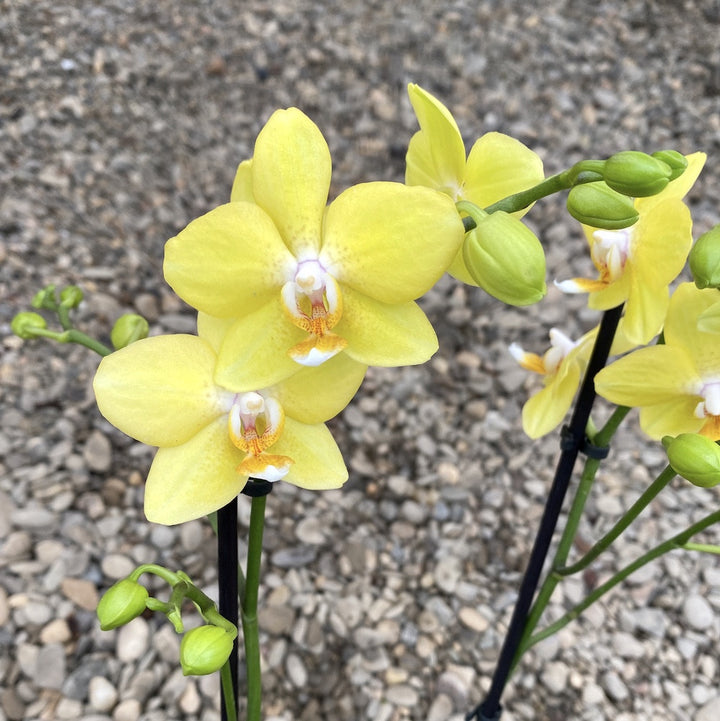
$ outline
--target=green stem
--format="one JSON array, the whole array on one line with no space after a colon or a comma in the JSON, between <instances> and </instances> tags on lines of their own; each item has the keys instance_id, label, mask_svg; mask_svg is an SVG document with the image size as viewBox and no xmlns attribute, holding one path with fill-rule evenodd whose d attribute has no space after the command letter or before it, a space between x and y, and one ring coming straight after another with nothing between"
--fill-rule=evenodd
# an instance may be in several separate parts
<instances>
[{"instance_id":1,"label":"green stem","mask_svg":"<svg viewBox=\"0 0 720 721\"><path fill-rule=\"evenodd\" d=\"M720 522L720 511L715 511L680 533L655 547L624 568L595 590L558 620L530 638L524 649L529 648L560 630L574 619L578 618L580 614L596 601L634 572L648 563L672 550L682 549L694 544L688 544L688 539L715 523Z\"/></svg>"},{"instance_id":2,"label":"green stem","mask_svg":"<svg viewBox=\"0 0 720 721\"><path fill-rule=\"evenodd\" d=\"M553 573L561 577L572 575L583 570L616 540L670 481L676 477L676 472L668 465L628 510L606 534L580 559L576 563L569 566L554 568Z\"/></svg>"},{"instance_id":3,"label":"green stem","mask_svg":"<svg viewBox=\"0 0 720 721\"><path fill-rule=\"evenodd\" d=\"M114 351L98 341L75 329L67 329L62 332L53 331L45 328L33 328L33 335L37 337L44 337L62 343L75 343L86 347L102 356L109 355Z\"/></svg>"},{"instance_id":4,"label":"green stem","mask_svg":"<svg viewBox=\"0 0 720 721\"><path fill-rule=\"evenodd\" d=\"M682 548L686 550L691 550L715 554L720 556L720 546L712 544L701 544L689 542L684 544L683 544Z\"/></svg>"},{"instance_id":5,"label":"green stem","mask_svg":"<svg viewBox=\"0 0 720 721\"><path fill-rule=\"evenodd\" d=\"M553 569L563 566L567 560L591 489L600 463L599 459L587 457L579 484L570 508L567 521L562 533L551 567ZM545 579L528 616L521 640L514 658L512 668L514 669L528 646L528 640L539 621L561 577L550 572ZM606 448L621 423L630 411L630 407L618 406L601 430L594 434L591 442L597 447Z\"/></svg>"},{"instance_id":6,"label":"green stem","mask_svg":"<svg viewBox=\"0 0 720 721\"><path fill-rule=\"evenodd\" d=\"M228 720L237 719L237 714L230 664L229 660L221 667L221 682L223 697L225 705L226 716Z\"/></svg>"},{"instance_id":7,"label":"green stem","mask_svg":"<svg viewBox=\"0 0 720 721\"><path fill-rule=\"evenodd\" d=\"M248 548L245 591L241 611L247 673L247 721L261 721L261 678L259 637L257 613L258 597L266 496L252 497L250 521L248 537Z\"/></svg>"},{"instance_id":8,"label":"green stem","mask_svg":"<svg viewBox=\"0 0 720 721\"><path fill-rule=\"evenodd\" d=\"M575 185L602 180L602 174L598 171L603 161L585 160L558 174L551 176L533 187L506 197L484 208L484 214L490 214L500 210L509 213L514 213L527 207L539 199L570 188ZM465 222L466 232L476 227L475 222L472 218L469 222Z\"/></svg>"}]
</instances>

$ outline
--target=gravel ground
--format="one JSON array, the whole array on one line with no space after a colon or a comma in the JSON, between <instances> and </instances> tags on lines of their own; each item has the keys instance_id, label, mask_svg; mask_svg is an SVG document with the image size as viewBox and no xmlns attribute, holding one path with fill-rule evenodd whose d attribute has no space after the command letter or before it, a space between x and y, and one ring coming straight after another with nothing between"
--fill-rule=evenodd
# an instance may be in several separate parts
<instances>
[{"instance_id":1,"label":"gravel ground","mask_svg":"<svg viewBox=\"0 0 720 721\"><path fill-rule=\"evenodd\" d=\"M720 2L547 0L534 10L515 0L383 2L262 2L138 0L0 0L0 324L2 328L0 451L0 720L159 721L218 718L216 678L183 678L177 669L177 636L159 617L142 618L118 632L100 632L93 612L99 593L141 561L181 567L214 592L214 549L207 524L197 521L173 528L150 525L142 515L142 489L153 452L109 427L96 410L89 384L98 361L82 348L26 344L9 335L9 322L43 283L78 283L88 294L78 316L90 335L104 334L120 312L135 310L150 318L153 333L191 330L192 314L161 282L162 244L193 218L226 201L237 163L250 154L255 135L274 109L297 104L322 127L334 155L334 193L361 180L403 178L405 146L416 125L404 89L411 80L437 94L452 109L468 141L495 128L531 144L552 173L585 156L602 156L624 148L706 150L709 163L690 197L698 234L718 221L720 130ZM261 618L266 720L459 721L487 688L557 453L557 434L532 444L521 435L519 412L532 384L506 354L510 341L541 351L552 324L577 334L596 321L578 299L567 306L552 289L544 303L527 310L507 309L475 290L445 279L422 301L440 336L440 352L425 367L371 371L358 397L333 426L352 475L343 490L315 495L280 483L269 500ZM505 695L505 719L711 721L719 717L720 565L710 556L676 554L648 567L565 630L527 655ZM664 457L640 438L634 418L617 442L581 529L584 542L597 537L644 488ZM618 549L594 567L595 580L712 507L718 495L676 484L650 508ZM589 272L581 234L556 201L536 205L531 222L547 242L549 276L562 278ZM595 581L588 576L565 583L548 611L555 618ZM248 504L241 499L241 538L247 525Z\"/></svg>"}]
</instances>

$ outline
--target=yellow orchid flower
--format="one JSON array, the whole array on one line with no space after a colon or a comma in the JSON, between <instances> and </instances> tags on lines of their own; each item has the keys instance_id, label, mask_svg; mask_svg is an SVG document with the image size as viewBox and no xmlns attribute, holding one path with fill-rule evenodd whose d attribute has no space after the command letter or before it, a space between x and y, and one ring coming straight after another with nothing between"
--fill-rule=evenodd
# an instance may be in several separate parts
<instances>
[{"instance_id":1,"label":"yellow orchid flower","mask_svg":"<svg viewBox=\"0 0 720 721\"><path fill-rule=\"evenodd\" d=\"M486 207L505 197L536 185L544 179L542 161L536 154L519 141L502 133L490 132L483 135L474 143L467 158L461 134L454 118L445 106L432 95L417 85L409 84L408 93L421 129L411 139L406 158L406 185L431 187L450 196L454 201L467 200L482 208ZM448 269L451 275L466 283L477 286L465 264L461 249ZM528 208L514 215L521 218Z\"/></svg>"},{"instance_id":2,"label":"yellow orchid flower","mask_svg":"<svg viewBox=\"0 0 720 721\"><path fill-rule=\"evenodd\" d=\"M217 384L215 376L219 343L228 323L210 318L199 318L199 335L171 335L151 337L134 343L103 358L93 382L99 410L110 423L137 440L159 448L151 466L145 490L145 514L150 521L171 526L216 511L238 494L250 477L276 481L281 479L306 489L340 488L348 476L344 461L324 421L337 414L348 403L362 381L366 367L342 354L320 368L307 368L271 387L242 391Z\"/></svg>"},{"instance_id":3,"label":"yellow orchid flower","mask_svg":"<svg viewBox=\"0 0 720 721\"><path fill-rule=\"evenodd\" d=\"M400 183L376 182L361 184L344 191L326 208L331 176L331 160L327 144L317 126L297 108L276 111L259 134L252 159L242 164L233 190L232 201L195 220L165 245L164 277L183 300L210 316L235 319L219 351L216 378L221 385L231 378L256 387L269 386L297 371L298 365L318 365L342 351L362 364L392 366L424 362L437 350L437 339L429 322L414 300L423 294L442 276L463 241L464 227L451 199L427 188L410 188Z\"/></svg>"},{"instance_id":4,"label":"yellow orchid flower","mask_svg":"<svg viewBox=\"0 0 720 721\"><path fill-rule=\"evenodd\" d=\"M516 343L510 344L509 351L522 368L543 376L544 387L527 401L523 407L522 418L524 432L531 438L536 439L554 430L566 417L586 370L600 326L596 326L575 342L556 327L549 331L550 347L542 356L526 352ZM610 353L614 355L626 352L635 346L628 338L624 330L624 319L621 319L612 344Z\"/></svg>"},{"instance_id":5,"label":"yellow orchid flower","mask_svg":"<svg viewBox=\"0 0 720 721\"><path fill-rule=\"evenodd\" d=\"M522 411L522 420L524 432L531 438L536 439L554 430L563 420L569 411L590 357L597 332L596 328L584 335L578 341L574 341L555 327L549 333L551 346L542 356L526 352L516 343L511 344L509 348L510 353L523 368L543 376L544 388L531 397L525 404Z\"/></svg>"},{"instance_id":6,"label":"yellow orchid flower","mask_svg":"<svg viewBox=\"0 0 720 721\"><path fill-rule=\"evenodd\" d=\"M698 290L693 283L684 283L677 288L670 301L663 333L665 343L637 350L609 365L596 376L595 385L598 394L615 403L640 408L640 426L650 437L659 439L666 435L676 436L682 433L699 433L715 440L720 440L720 346L717 332L700 329L698 321L705 312L716 304L718 293L713 289Z\"/></svg>"},{"instance_id":7,"label":"yellow orchid flower","mask_svg":"<svg viewBox=\"0 0 720 721\"><path fill-rule=\"evenodd\" d=\"M589 293L588 306L602 311L626 303L624 326L627 337L637 345L646 344L659 332L666 314L669 298L668 285L678 276L685 264L692 242L692 221L689 210L682 200L694 183L703 167L707 155L700 152L687 156L688 166L682 175L667 185L665 189L655 196L635 199L634 204L640 218L632 227L619 230L599 230L584 225L592 260L599 274L597 279L578 278L555 283L565 293Z\"/></svg>"}]
</instances>

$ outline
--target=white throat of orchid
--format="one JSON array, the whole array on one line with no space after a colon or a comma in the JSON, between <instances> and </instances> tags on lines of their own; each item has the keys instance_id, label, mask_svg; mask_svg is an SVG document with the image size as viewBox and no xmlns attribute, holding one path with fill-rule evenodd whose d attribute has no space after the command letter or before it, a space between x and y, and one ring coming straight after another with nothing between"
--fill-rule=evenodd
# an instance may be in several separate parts
<instances>
[{"instance_id":1,"label":"white throat of orchid","mask_svg":"<svg viewBox=\"0 0 720 721\"><path fill-rule=\"evenodd\" d=\"M234 396L228 415L228 430L231 442L238 448L248 454L237 469L240 474L273 482L282 479L290 470L293 460L286 456L265 453L281 436L284 426L285 415L282 407L275 398L256 392L248 392Z\"/></svg>"},{"instance_id":2,"label":"white throat of orchid","mask_svg":"<svg viewBox=\"0 0 720 721\"><path fill-rule=\"evenodd\" d=\"M713 380L704 384L698 394L704 399L697 404L695 411L695 417L706 420L705 424L700 432L714 439L720 437L720 380Z\"/></svg>"},{"instance_id":3,"label":"white throat of orchid","mask_svg":"<svg viewBox=\"0 0 720 721\"><path fill-rule=\"evenodd\" d=\"M552 328L549 332L551 346L543 356L525 352L519 344L513 342L508 350L519 365L527 370L546 376L552 376L558 371L562 363L568 355L578 344L558 329Z\"/></svg>"},{"instance_id":4,"label":"white throat of orchid","mask_svg":"<svg viewBox=\"0 0 720 721\"><path fill-rule=\"evenodd\" d=\"M281 293L282 302L292 323L309 334L308 338L289 349L288 353L297 363L307 366L318 366L344 349L347 345L347 340L330 331L342 318L342 296L336 280L331 276L317 259L306 259L298 263L294 278L283 286Z\"/></svg>"},{"instance_id":5,"label":"white throat of orchid","mask_svg":"<svg viewBox=\"0 0 720 721\"><path fill-rule=\"evenodd\" d=\"M576 278L564 281L555 281L555 285L564 293L584 293L602 290L612 283L620 279L624 273L626 264L631 255L634 226L631 227L617 230L597 230L593 232L593 242L591 246L591 258L600 275L599 279Z\"/></svg>"}]
</instances>

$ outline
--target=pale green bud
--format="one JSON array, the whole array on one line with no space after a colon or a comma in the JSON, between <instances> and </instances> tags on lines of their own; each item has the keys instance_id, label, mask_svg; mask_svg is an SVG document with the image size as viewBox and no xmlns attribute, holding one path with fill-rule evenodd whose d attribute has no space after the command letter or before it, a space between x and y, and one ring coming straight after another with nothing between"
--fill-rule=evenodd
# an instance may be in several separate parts
<instances>
[{"instance_id":1,"label":"pale green bud","mask_svg":"<svg viewBox=\"0 0 720 721\"><path fill-rule=\"evenodd\" d=\"M652 157L653 157L667 164L670 169L671 173L669 180L671 181L682 175L688 165L688 162L684 155L675 150L663 150L652 153Z\"/></svg>"},{"instance_id":2,"label":"pale green bud","mask_svg":"<svg viewBox=\"0 0 720 721\"><path fill-rule=\"evenodd\" d=\"M140 615L145 610L148 597L148 592L145 587L135 581L125 578L114 584L101 598L96 611L102 630L106 631L124 625Z\"/></svg>"},{"instance_id":3,"label":"pale green bud","mask_svg":"<svg viewBox=\"0 0 720 721\"><path fill-rule=\"evenodd\" d=\"M639 216L630 198L613 190L605 183L601 181L574 186L570 191L567 200L567 207L570 214L581 223L597 228L612 230L620 229L631 226L637 221Z\"/></svg>"},{"instance_id":4,"label":"pale green bud","mask_svg":"<svg viewBox=\"0 0 720 721\"><path fill-rule=\"evenodd\" d=\"M39 314L32 312L21 312L16 315L11 322L11 331L16 335L25 340L31 339L37 337L37 333L32 332L36 329L44 329L48 326L46 320Z\"/></svg>"},{"instance_id":5,"label":"pale green bud","mask_svg":"<svg viewBox=\"0 0 720 721\"><path fill-rule=\"evenodd\" d=\"M669 464L677 474L699 487L710 488L720 484L720 447L708 437L699 434L684 433L669 441L666 447ZM662 442L666 444L666 438Z\"/></svg>"},{"instance_id":6,"label":"pale green bud","mask_svg":"<svg viewBox=\"0 0 720 721\"><path fill-rule=\"evenodd\" d=\"M671 175L671 168L665 162L645 153L637 151L623 151L612 156L605 162L603 170L603 177L606 184L612 189L624 195L632 197L643 197L655 195L664 189L668 185Z\"/></svg>"},{"instance_id":7,"label":"pale green bud","mask_svg":"<svg viewBox=\"0 0 720 721\"><path fill-rule=\"evenodd\" d=\"M39 309L56 310L57 306L56 289L54 284L51 284L36 293L31 302L32 307Z\"/></svg>"},{"instance_id":8,"label":"pale green bud","mask_svg":"<svg viewBox=\"0 0 720 721\"><path fill-rule=\"evenodd\" d=\"M149 326L147 320L141 316L136 314L125 314L116 321L111 332L111 341L115 349L120 349L125 347L136 341L147 337L149 330Z\"/></svg>"},{"instance_id":9,"label":"pale green bud","mask_svg":"<svg viewBox=\"0 0 720 721\"><path fill-rule=\"evenodd\" d=\"M690 268L696 286L701 289L708 288L720 288L720 224L716 226L700 236L691 250L688 259Z\"/></svg>"},{"instance_id":10,"label":"pale green bud","mask_svg":"<svg viewBox=\"0 0 720 721\"><path fill-rule=\"evenodd\" d=\"M522 306L536 303L546 294L545 269L545 258L542 246L531 230L518 219L502 211L498 211L477 220L477 227L466 236L463 248L464 261L471 276L489 294L510 305Z\"/></svg>"},{"instance_id":11,"label":"pale green bud","mask_svg":"<svg viewBox=\"0 0 720 721\"><path fill-rule=\"evenodd\" d=\"M186 632L181 642L180 651L180 661L184 675L207 675L220 669L229 658L233 645L233 636L220 627L212 625L204 625Z\"/></svg>"},{"instance_id":12,"label":"pale green bud","mask_svg":"<svg viewBox=\"0 0 720 721\"><path fill-rule=\"evenodd\" d=\"M84 297L83 291L77 286L72 285L64 288L60 293L60 305L65 308L76 308L82 301Z\"/></svg>"}]
</instances>

